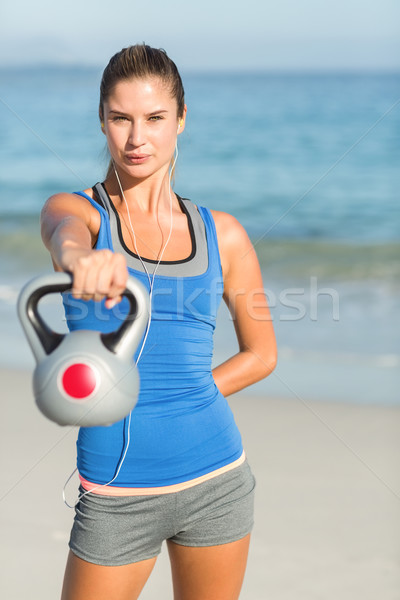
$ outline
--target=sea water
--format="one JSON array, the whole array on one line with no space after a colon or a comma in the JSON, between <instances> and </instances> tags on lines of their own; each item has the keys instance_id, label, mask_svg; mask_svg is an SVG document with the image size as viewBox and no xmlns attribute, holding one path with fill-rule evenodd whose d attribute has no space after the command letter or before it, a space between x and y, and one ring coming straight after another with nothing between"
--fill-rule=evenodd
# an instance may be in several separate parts
<instances>
[{"instance_id":1,"label":"sea water","mask_svg":"<svg viewBox=\"0 0 400 600\"><path fill-rule=\"evenodd\" d=\"M250 389L255 393L286 396L384 404L400 403L399 278L400 232L400 74L303 74L239 73L219 74L183 73L188 111L186 130L179 138L179 156L175 185L177 193L207 207L232 213L246 228L258 254L278 342L279 360L275 374ZM53 267L40 239L39 213L45 199L55 192L80 190L104 179L108 158L98 119L98 87L101 69L81 67L40 67L15 70L0 69L0 366L32 367L34 363L16 318L15 304L18 291L26 280ZM214 358L216 363L238 350L228 311L220 309ZM59 308L48 302L48 316L55 322L63 317Z\"/></svg>"}]
</instances>

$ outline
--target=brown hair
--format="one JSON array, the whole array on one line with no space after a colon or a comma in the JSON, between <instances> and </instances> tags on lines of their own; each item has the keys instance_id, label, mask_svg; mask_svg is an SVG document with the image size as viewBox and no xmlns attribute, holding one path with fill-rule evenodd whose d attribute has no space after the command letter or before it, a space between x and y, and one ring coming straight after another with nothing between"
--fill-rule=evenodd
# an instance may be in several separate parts
<instances>
[{"instance_id":1,"label":"brown hair","mask_svg":"<svg viewBox=\"0 0 400 600\"><path fill-rule=\"evenodd\" d=\"M100 93L99 116L102 121L104 117L104 105L114 88L120 81L141 78L156 77L161 79L169 88L172 97L176 98L177 104L177 117L183 117L184 111L184 90L181 78L175 63L169 58L164 49L156 49L144 44L137 44L123 49L111 58L103 73L100 88Z\"/></svg>"}]
</instances>

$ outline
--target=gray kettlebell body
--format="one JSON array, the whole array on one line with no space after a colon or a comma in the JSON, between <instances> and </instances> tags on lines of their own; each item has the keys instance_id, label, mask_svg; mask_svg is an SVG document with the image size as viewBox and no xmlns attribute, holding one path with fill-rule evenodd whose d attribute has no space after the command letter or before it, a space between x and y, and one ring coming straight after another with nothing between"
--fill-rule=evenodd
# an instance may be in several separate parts
<instances>
[{"instance_id":1,"label":"gray kettlebell body","mask_svg":"<svg viewBox=\"0 0 400 600\"><path fill-rule=\"evenodd\" d=\"M49 419L61 425L74 425L87 427L109 425L122 419L129 414L136 404L139 390L139 377L133 357L147 324L149 315L149 301L147 292L140 282L130 276L124 295L129 299L130 309L126 318L115 332L105 334L90 330L76 330L64 335L52 331L39 314L37 306L40 299L46 294L66 291L71 288L72 278L68 273L51 273L32 279L22 290L18 299L18 315L37 363L33 376L33 391L38 408Z\"/></svg>"}]
</instances>

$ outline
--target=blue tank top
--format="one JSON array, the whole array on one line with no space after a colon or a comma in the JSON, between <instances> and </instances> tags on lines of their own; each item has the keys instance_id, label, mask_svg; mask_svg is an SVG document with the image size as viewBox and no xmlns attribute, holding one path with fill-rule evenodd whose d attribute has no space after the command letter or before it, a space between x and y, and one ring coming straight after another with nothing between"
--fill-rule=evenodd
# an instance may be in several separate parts
<instances>
[{"instance_id":1,"label":"blue tank top","mask_svg":"<svg viewBox=\"0 0 400 600\"><path fill-rule=\"evenodd\" d=\"M210 211L206 208L196 207L188 200L179 199L181 207L186 214L192 239L192 251L190 257L181 261L162 261L156 273L152 301L152 320L148 335L138 366L140 381L139 397L130 421L130 444L118 476L112 485L126 487L158 487L188 481L227 465L239 458L243 451L241 437L228 404L215 384L211 370L214 332L218 307L222 298L223 282L215 225ZM127 442L129 418L107 427L80 428L77 442L77 464L80 475L92 483L104 484L110 481L115 475ZM80 301L65 293L64 306L69 329L91 329L106 332L115 330L127 313L128 303L125 298L112 310L105 309L104 302ZM120 229L118 215L109 198L108 202L112 210L104 208L84 193L80 192L99 212L102 220L95 248L125 252L130 275L137 277L149 291L149 279L134 254L125 247ZM207 259L202 267L201 253ZM147 268L155 261L147 261ZM205 232L202 240L201 226ZM196 274L190 275L192 267Z\"/></svg>"}]
</instances>

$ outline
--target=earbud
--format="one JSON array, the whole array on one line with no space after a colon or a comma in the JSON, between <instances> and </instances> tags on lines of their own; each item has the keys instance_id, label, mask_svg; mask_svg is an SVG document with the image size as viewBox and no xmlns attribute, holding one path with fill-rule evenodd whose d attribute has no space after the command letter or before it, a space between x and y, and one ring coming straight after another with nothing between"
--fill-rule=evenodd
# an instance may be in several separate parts
<instances>
[{"instance_id":1,"label":"earbud","mask_svg":"<svg viewBox=\"0 0 400 600\"><path fill-rule=\"evenodd\" d=\"M178 126L178 130L177 130L179 133L179 129L183 126L183 120L182 118L179 122Z\"/></svg>"},{"instance_id":2,"label":"earbud","mask_svg":"<svg viewBox=\"0 0 400 600\"><path fill-rule=\"evenodd\" d=\"M101 121L101 129L104 130L104 121Z\"/></svg>"}]
</instances>

